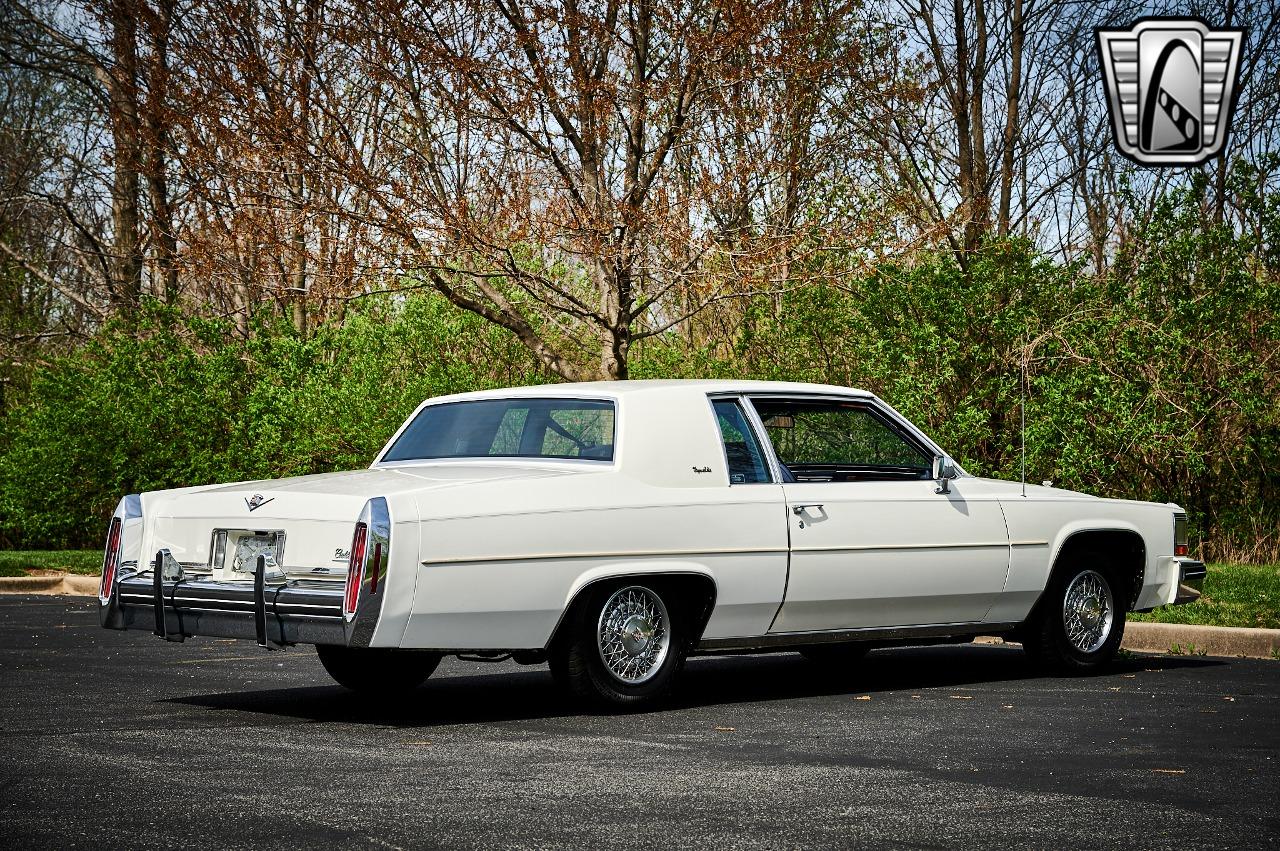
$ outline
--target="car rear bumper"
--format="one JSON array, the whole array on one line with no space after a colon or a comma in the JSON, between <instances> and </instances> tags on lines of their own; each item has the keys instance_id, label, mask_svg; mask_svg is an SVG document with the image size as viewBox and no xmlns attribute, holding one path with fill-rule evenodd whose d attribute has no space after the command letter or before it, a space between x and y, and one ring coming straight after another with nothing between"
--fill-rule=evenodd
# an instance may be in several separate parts
<instances>
[{"instance_id":1,"label":"car rear bumper","mask_svg":"<svg viewBox=\"0 0 1280 851\"><path fill-rule=\"evenodd\" d=\"M273 648L296 644L329 644L367 647L377 618L377 608L362 606L354 618L343 617L344 583L299 579L270 584L261 570L253 583L216 581L206 576L165 579L154 569L140 572L125 572L117 579L106 602L100 605L101 626L117 630L145 629L169 641L181 641L196 635L254 640L260 645Z\"/></svg>"},{"instance_id":2,"label":"car rear bumper","mask_svg":"<svg viewBox=\"0 0 1280 851\"><path fill-rule=\"evenodd\" d=\"M1177 565L1179 574L1177 591L1172 604L1184 604L1193 602L1200 599L1207 570L1203 562L1187 559L1177 559Z\"/></svg>"}]
</instances>

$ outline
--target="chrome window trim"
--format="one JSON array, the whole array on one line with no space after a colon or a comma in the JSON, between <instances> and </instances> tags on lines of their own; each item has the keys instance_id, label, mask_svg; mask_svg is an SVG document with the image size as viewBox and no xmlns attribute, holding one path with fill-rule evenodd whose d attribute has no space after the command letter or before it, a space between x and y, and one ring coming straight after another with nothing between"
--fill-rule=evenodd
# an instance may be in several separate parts
<instances>
[{"instance_id":1,"label":"chrome window trim","mask_svg":"<svg viewBox=\"0 0 1280 851\"><path fill-rule=\"evenodd\" d=\"M753 409L747 404L744 394L735 392L707 393L708 407L712 416L712 424L720 438L722 457L725 462L725 469L730 487L782 483L782 478L767 435L763 431L763 427ZM715 410L715 402L731 402L738 405L762 455L769 480L762 482L749 482L733 483L730 473L730 466L723 434L718 426L718 416Z\"/></svg>"},{"instance_id":2,"label":"chrome window trim","mask_svg":"<svg viewBox=\"0 0 1280 851\"><path fill-rule=\"evenodd\" d=\"M369 469L388 469L421 467L426 465L481 466L500 466L509 468L515 466L566 466L587 465L595 467L612 467L618 462L600 459L523 456L459 456L446 458L416 459L376 462Z\"/></svg>"},{"instance_id":3,"label":"chrome window trim","mask_svg":"<svg viewBox=\"0 0 1280 851\"><path fill-rule=\"evenodd\" d=\"M785 484L785 478L782 473L781 463L776 453L762 420L748 396L744 393L740 395L739 402L745 412L749 422L757 434L758 440L766 457L772 479L779 484Z\"/></svg>"},{"instance_id":4,"label":"chrome window trim","mask_svg":"<svg viewBox=\"0 0 1280 851\"><path fill-rule=\"evenodd\" d=\"M926 461L935 453L950 458L950 456L899 413L876 396L849 396L827 393L815 394L805 393L767 392L756 393L746 392L740 394L750 411L752 419L764 430L763 421L755 407L755 398L765 401L832 402L867 409L884 422L893 432L908 444L924 453ZM766 438L766 450L776 470L778 481L782 482L781 464L771 439ZM956 469L963 477L968 475L957 464Z\"/></svg>"}]
</instances>

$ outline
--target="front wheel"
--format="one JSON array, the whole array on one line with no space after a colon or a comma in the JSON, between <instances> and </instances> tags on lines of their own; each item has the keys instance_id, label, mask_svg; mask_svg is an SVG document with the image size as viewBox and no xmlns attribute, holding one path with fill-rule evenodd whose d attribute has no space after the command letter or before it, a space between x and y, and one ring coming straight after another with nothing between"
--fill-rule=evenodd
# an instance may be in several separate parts
<instances>
[{"instance_id":1,"label":"front wheel","mask_svg":"<svg viewBox=\"0 0 1280 851\"><path fill-rule=\"evenodd\" d=\"M607 587L593 593L571 613L565 636L553 650L549 659L553 676L577 696L591 702L620 707L634 708L656 701L669 691L683 665L686 649L686 625L658 590L647 585L637 585Z\"/></svg>"},{"instance_id":2,"label":"front wheel","mask_svg":"<svg viewBox=\"0 0 1280 851\"><path fill-rule=\"evenodd\" d=\"M331 645L317 645L316 649L323 667L337 683L355 692L373 695L403 694L417 688L433 673L441 660L441 654L417 651L382 648L359 648Z\"/></svg>"},{"instance_id":3,"label":"front wheel","mask_svg":"<svg viewBox=\"0 0 1280 851\"><path fill-rule=\"evenodd\" d=\"M1112 572L1083 565L1060 572L1051 582L1040 605L1021 631L1024 648L1033 659L1045 667L1068 673L1088 673L1102 668L1115 657L1122 639L1126 620L1126 611Z\"/></svg>"}]
</instances>

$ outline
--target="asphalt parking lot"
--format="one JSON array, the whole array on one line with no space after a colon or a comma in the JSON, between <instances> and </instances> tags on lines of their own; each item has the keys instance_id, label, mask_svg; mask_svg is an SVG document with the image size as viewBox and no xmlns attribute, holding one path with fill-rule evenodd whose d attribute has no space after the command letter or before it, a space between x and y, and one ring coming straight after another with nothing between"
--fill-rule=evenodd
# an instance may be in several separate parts
<instances>
[{"instance_id":1,"label":"asphalt parking lot","mask_svg":"<svg viewBox=\"0 0 1280 851\"><path fill-rule=\"evenodd\" d=\"M398 705L369 705L330 683L311 650L269 653L247 643L199 639L175 646L143 633L114 633L98 628L95 600L63 597L0 597L0 815L4 847L240 847L340 845L346 847L912 847L1167 848L1272 846L1280 837L1280 662L1133 655L1106 675L1079 680L1034 676L1016 648L973 645L876 651L857 669L837 675L793 654L692 659L673 705L644 715L586 715L553 688L547 669L448 661L413 698Z\"/></svg>"}]
</instances>

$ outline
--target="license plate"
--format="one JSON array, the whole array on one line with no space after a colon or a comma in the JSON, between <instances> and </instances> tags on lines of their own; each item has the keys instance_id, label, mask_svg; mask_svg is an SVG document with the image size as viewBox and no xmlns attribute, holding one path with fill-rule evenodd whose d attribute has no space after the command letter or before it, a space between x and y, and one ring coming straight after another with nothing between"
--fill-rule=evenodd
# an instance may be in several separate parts
<instances>
[{"instance_id":1,"label":"license plate","mask_svg":"<svg viewBox=\"0 0 1280 851\"><path fill-rule=\"evenodd\" d=\"M258 557L265 556L268 573L283 563L284 532L274 531L231 530L218 530L215 534L213 553L213 567L222 573L242 577L251 576L255 573Z\"/></svg>"}]
</instances>

